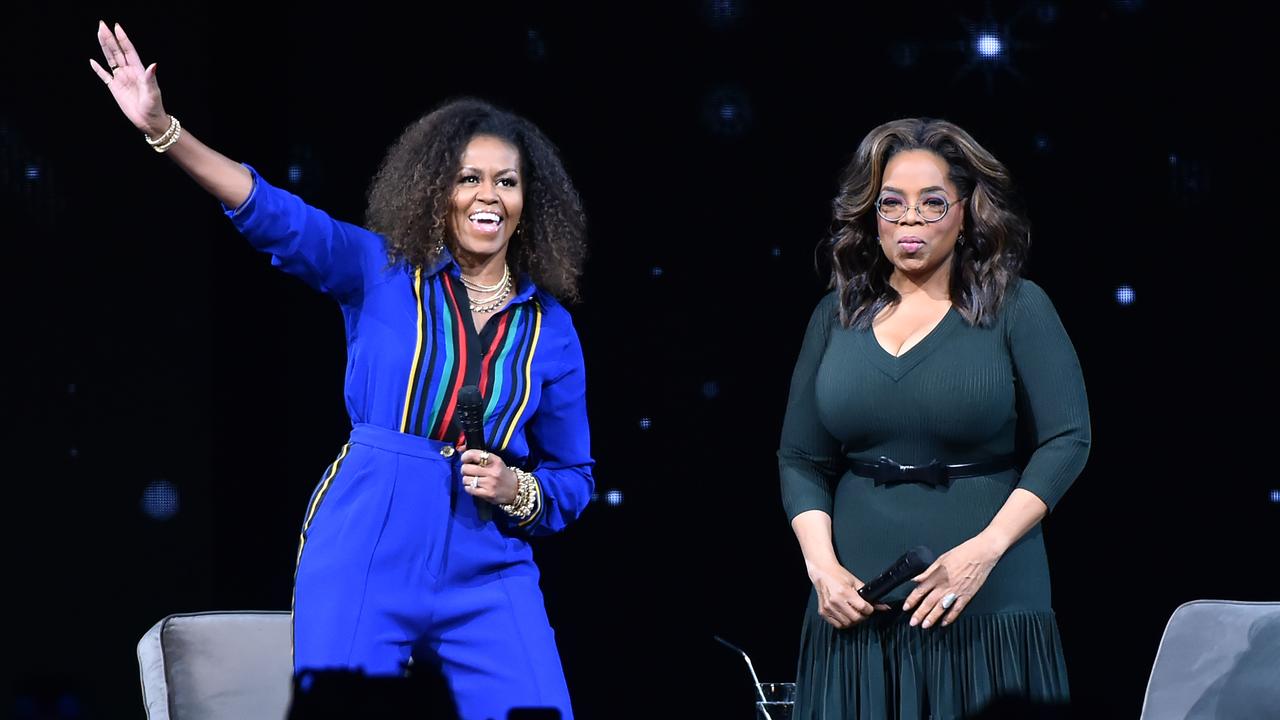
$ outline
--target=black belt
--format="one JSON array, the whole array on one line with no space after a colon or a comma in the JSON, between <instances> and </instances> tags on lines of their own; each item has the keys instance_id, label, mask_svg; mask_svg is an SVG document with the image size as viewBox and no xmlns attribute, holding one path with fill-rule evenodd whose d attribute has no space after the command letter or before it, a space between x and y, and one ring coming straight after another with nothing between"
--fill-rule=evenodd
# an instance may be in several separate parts
<instances>
[{"instance_id":1,"label":"black belt","mask_svg":"<svg viewBox=\"0 0 1280 720\"><path fill-rule=\"evenodd\" d=\"M889 458L882 456L877 462L849 459L850 469L857 474L872 478L877 486L904 483L920 483L935 487L948 485L951 479L958 478L990 475L1016 468L1016 458L1012 454L981 462L961 464L943 464L935 460L926 465L903 465Z\"/></svg>"}]
</instances>

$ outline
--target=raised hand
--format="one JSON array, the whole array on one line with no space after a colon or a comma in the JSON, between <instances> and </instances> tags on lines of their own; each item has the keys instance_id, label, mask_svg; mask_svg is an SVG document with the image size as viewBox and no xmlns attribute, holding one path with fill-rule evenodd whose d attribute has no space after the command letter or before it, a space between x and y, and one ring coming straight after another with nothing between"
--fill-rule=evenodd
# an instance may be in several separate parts
<instances>
[{"instance_id":1,"label":"raised hand","mask_svg":"<svg viewBox=\"0 0 1280 720\"><path fill-rule=\"evenodd\" d=\"M91 67L108 88L121 110L134 126L145 133L157 138L169 128L170 120L164 110L156 77L156 64L145 65L121 25L117 23L113 30L100 20L97 35L108 69L104 69L97 61L90 59Z\"/></svg>"}]
</instances>

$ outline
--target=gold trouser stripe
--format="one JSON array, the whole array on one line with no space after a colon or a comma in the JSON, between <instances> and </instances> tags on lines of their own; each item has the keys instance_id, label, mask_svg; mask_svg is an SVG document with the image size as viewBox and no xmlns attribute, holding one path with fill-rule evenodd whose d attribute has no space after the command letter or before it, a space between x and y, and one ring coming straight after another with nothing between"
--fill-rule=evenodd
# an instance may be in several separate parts
<instances>
[{"instance_id":1,"label":"gold trouser stripe","mask_svg":"<svg viewBox=\"0 0 1280 720\"><path fill-rule=\"evenodd\" d=\"M306 533L320 505L323 498L327 493L332 482L343 460L350 450L350 443L346 443L343 447L339 455L329 468L319 487L316 491L306 514L300 536L299 546L295 562L294 586L291 596L291 666L293 662L293 623L292 616L296 603L296 579L301 557L306 540Z\"/></svg>"}]
</instances>

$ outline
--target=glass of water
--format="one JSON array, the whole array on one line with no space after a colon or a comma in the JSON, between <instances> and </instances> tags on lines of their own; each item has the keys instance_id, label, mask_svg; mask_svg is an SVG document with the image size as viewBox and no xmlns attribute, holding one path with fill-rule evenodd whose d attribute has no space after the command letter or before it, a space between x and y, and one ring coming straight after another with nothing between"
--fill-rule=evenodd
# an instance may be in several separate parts
<instances>
[{"instance_id":1,"label":"glass of water","mask_svg":"<svg viewBox=\"0 0 1280 720\"><path fill-rule=\"evenodd\" d=\"M785 683L759 683L757 686L759 690L756 701L756 720L791 720L796 690L796 685L793 681Z\"/></svg>"}]
</instances>

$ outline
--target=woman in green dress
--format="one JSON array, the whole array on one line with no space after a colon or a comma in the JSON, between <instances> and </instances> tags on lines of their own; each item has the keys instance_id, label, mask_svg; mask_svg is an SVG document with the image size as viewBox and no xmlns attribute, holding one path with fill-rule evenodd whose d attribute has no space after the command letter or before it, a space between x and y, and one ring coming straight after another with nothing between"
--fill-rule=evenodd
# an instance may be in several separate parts
<instances>
[{"instance_id":1,"label":"woman in green dress","mask_svg":"<svg viewBox=\"0 0 1280 720\"><path fill-rule=\"evenodd\" d=\"M802 628L795 711L798 718L960 718L976 716L1000 700L1059 707L1068 700L1067 675L1050 598L1049 575L1040 524L1083 468L1091 445L1087 399L1077 356L1052 304L1040 286L1019 277L1029 240L1028 223L1017 205L1006 168L965 131L945 121L906 118L877 127L863 140L845 172L835 201L831 288L810 319L791 384L779 454L783 502L814 586ZM939 554L931 566L873 607L856 589L918 544ZM1020 437L1030 444L1025 453L1014 445Z\"/></svg>"}]
</instances>

